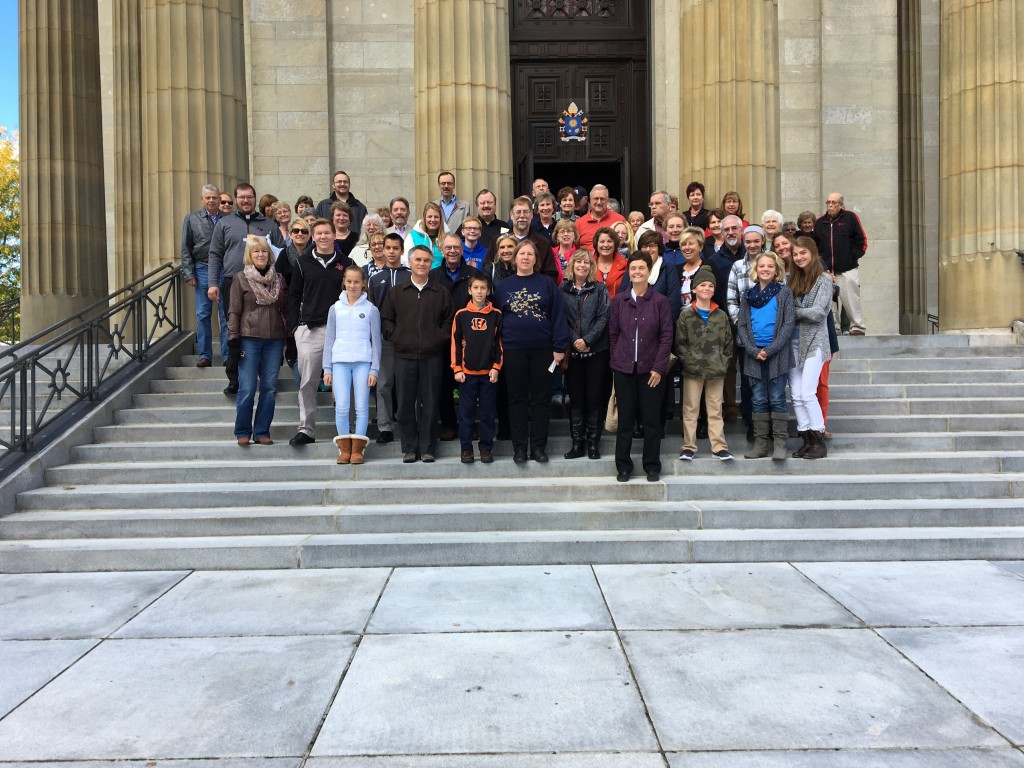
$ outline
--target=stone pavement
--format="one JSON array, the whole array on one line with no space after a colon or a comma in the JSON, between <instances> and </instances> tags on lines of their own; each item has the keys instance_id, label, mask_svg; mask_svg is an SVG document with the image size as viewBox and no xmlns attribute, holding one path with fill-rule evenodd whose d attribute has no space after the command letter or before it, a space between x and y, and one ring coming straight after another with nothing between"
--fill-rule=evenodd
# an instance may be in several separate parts
<instances>
[{"instance_id":1,"label":"stone pavement","mask_svg":"<svg viewBox=\"0 0 1024 768\"><path fill-rule=\"evenodd\" d=\"M1024 562L963 562L550 566L259 571L20 574L0 576L0 768L45 763L94 768L175 765L185 768L605 768L1024 768Z\"/></svg>"}]
</instances>

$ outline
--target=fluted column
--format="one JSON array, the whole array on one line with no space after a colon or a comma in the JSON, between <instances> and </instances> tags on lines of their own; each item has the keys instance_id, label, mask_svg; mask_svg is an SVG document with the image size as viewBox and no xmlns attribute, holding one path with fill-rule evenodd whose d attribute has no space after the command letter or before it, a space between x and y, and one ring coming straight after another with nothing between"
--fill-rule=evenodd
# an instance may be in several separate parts
<instances>
[{"instance_id":1,"label":"fluted column","mask_svg":"<svg viewBox=\"0 0 1024 768\"><path fill-rule=\"evenodd\" d=\"M113 146L115 183L112 187L114 258L110 271L112 285L118 287L128 284L145 273L144 240L139 234L144 231L143 216L142 124L140 59L141 35L138 0L112 0L113 76Z\"/></svg>"},{"instance_id":2,"label":"fluted column","mask_svg":"<svg viewBox=\"0 0 1024 768\"><path fill-rule=\"evenodd\" d=\"M1009 0L946 0L941 4L940 67L940 227L939 316L942 330L1009 326L1013 320L1024 317L1024 269L1014 252L1023 246L1024 225L1024 145L1021 140L1021 116L1024 112L1024 60L1017 52L1024 29L1024 4Z\"/></svg>"},{"instance_id":3,"label":"fluted column","mask_svg":"<svg viewBox=\"0 0 1024 768\"><path fill-rule=\"evenodd\" d=\"M715 204L726 191L736 189L743 199L745 211L752 215L769 207L778 208L780 197L780 170L777 34L778 22L775 0L682 0L680 26L681 106L679 120L681 184L697 179L702 181Z\"/></svg>"},{"instance_id":4,"label":"fluted column","mask_svg":"<svg viewBox=\"0 0 1024 768\"><path fill-rule=\"evenodd\" d=\"M183 216L199 206L199 188L207 181L227 189L249 176L243 0L143 0L141 5L142 163L144 269L149 269L177 257Z\"/></svg>"},{"instance_id":5,"label":"fluted column","mask_svg":"<svg viewBox=\"0 0 1024 768\"><path fill-rule=\"evenodd\" d=\"M97 8L95 2L68 3L63 0L19 0L20 71L22 300L21 317L23 339L103 297L107 294L102 133Z\"/></svg>"},{"instance_id":6,"label":"fluted column","mask_svg":"<svg viewBox=\"0 0 1024 768\"><path fill-rule=\"evenodd\" d=\"M898 0L899 47L898 56L899 78L899 220L900 328L902 334L928 333L927 264L925 254L925 203L923 147L921 7L920 0Z\"/></svg>"},{"instance_id":7,"label":"fluted column","mask_svg":"<svg viewBox=\"0 0 1024 768\"><path fill-rule=\"evenodd\" d=\"M439 196L435 178L442 168L456 173L458 195L474 206L473 196L482 186L492 189L502 207L511 201L513 180L508 15L506 0L415 0L414 33L416 180L416 218L424 203Z\"/></svg>"}]
</instances>

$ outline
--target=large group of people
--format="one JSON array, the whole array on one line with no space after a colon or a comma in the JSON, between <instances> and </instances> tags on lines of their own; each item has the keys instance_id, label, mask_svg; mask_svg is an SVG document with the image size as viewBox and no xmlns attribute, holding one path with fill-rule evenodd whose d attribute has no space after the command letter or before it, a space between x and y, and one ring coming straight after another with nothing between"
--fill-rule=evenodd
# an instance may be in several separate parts
<instances>
[{"instance_id":1,"label":"large group of people","mask_svg":"<svg viewBox=\"0 0 1024 768\"><path fill-rule=\"evenodd\" d=\"M339 464L363 464L370 437L370 397L376 395L377 444L400 438L404 463L435 461L439 441L458 439L462 463L494 461L494 440L511 440L514 463L545 462L552 406L560 403L568 420L571 445L564 459L600 459L602 431L614 429L616 477L624 483L633 476L632 441L642 440L642 468L649 482L660 479L663 431L676 406L674 382L680 381L683 462L696 459L699 439L709 438L714 458L732 460L723 424L743 417L752 446L744 457L786 459L789 433L788 384L802 446L791 456L813 460L826 456L829 360L838 349L838 318L848 317L850 335L864 335L857 266L867 247L863 227L838 193L829 194L823 216L806 210L792 222L770 209L755 224L747 220L740 194L728 190L718 208L705 208L705 187L697 180L687 186L684 205L666 190L651 193L648 214L622 211L605 186L561 188L554 195L542 178L509 205L508 220L499 218L495 194L483 188L472 207L456 196L456 175L444 170L437 177L440 197L423 205L420 218L410 223L410 202L401 196L372 211L354 197L347 172L334 173L331 193L317 203L303 195L293 207L242 182L228 195L209 183L200 192L202 207L184 218L181 247L182 275L196 290L198 368L213 365L211 307L218 305L227 394L236 398L235 438L239 446L270 445L278 377L284 360L298 384L298 424L292 447L315 443L317 391L334 392Z\"/></svg>"}]
</instances>

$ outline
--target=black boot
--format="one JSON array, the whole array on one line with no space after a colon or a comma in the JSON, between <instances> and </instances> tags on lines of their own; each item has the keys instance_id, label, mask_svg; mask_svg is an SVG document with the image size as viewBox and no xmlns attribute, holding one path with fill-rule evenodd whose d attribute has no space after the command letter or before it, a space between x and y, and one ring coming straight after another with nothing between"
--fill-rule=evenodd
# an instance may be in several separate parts
<instances>
[{"instance_id":1,"label":"black boot","mask_svg":"<svg viewBox=\"0 0 1024 768\"><path fill-rule=\"evenodd\" d=\"M819 431L809 430L811 442L810 446L803 456L804 459L819 459L827 457L827 450L824 438L824 431Z\"/></svg>"},{"instance_id":2,"label":"black boot","mask_svg":"<svg viewBox=\"0 0 1024 768\"><path fill-rule=\"evenodd\" d=\"M586 450L584 435L584 414L582 410L572 409L570 413L570 433L572 444L570 450L564 454L564 459L573 459L585 456Z\"/></svg>"},{"instance_id":3,"label":"black boot","mask_svg":"<svg viewBox=\"0 0 1024 768\"><path fill-rule=\"evenodd\" d=\"M603 414L598 411L587 412L586 421L586 441L588 458L592 460L596 460L601 458L599 447L603 422Z\"/></svg>"}]
</instances>

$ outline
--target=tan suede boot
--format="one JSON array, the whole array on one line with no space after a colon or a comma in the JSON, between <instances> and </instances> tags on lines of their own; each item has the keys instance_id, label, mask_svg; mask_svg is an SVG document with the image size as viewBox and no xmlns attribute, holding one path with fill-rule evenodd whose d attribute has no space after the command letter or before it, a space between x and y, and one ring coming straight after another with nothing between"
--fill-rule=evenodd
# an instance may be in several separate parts
<instances>
[{"instance_id":1,"label":"tan suede boot","mask_svg":"<svg viewBox=\"0 0 1024 768\"><path fill-rule=\"evenodd\" d=\"M352 435L339 435L334 438L334 443L338 449L339 453L337 459L337 464L349 464L352 452Z\"/></svg>"},{"instance_id":2,"label":"tan suede boot","mask_svg":"<svg viewBox=\"0 0 1024 768\"><path fill-rule=\"evenodd\" d=\"M351 435L351 455L350 464L357 465L363 464L365 460L364 455L365 450L368 443L368 436Z\"/></svg>"}]
</instances>

